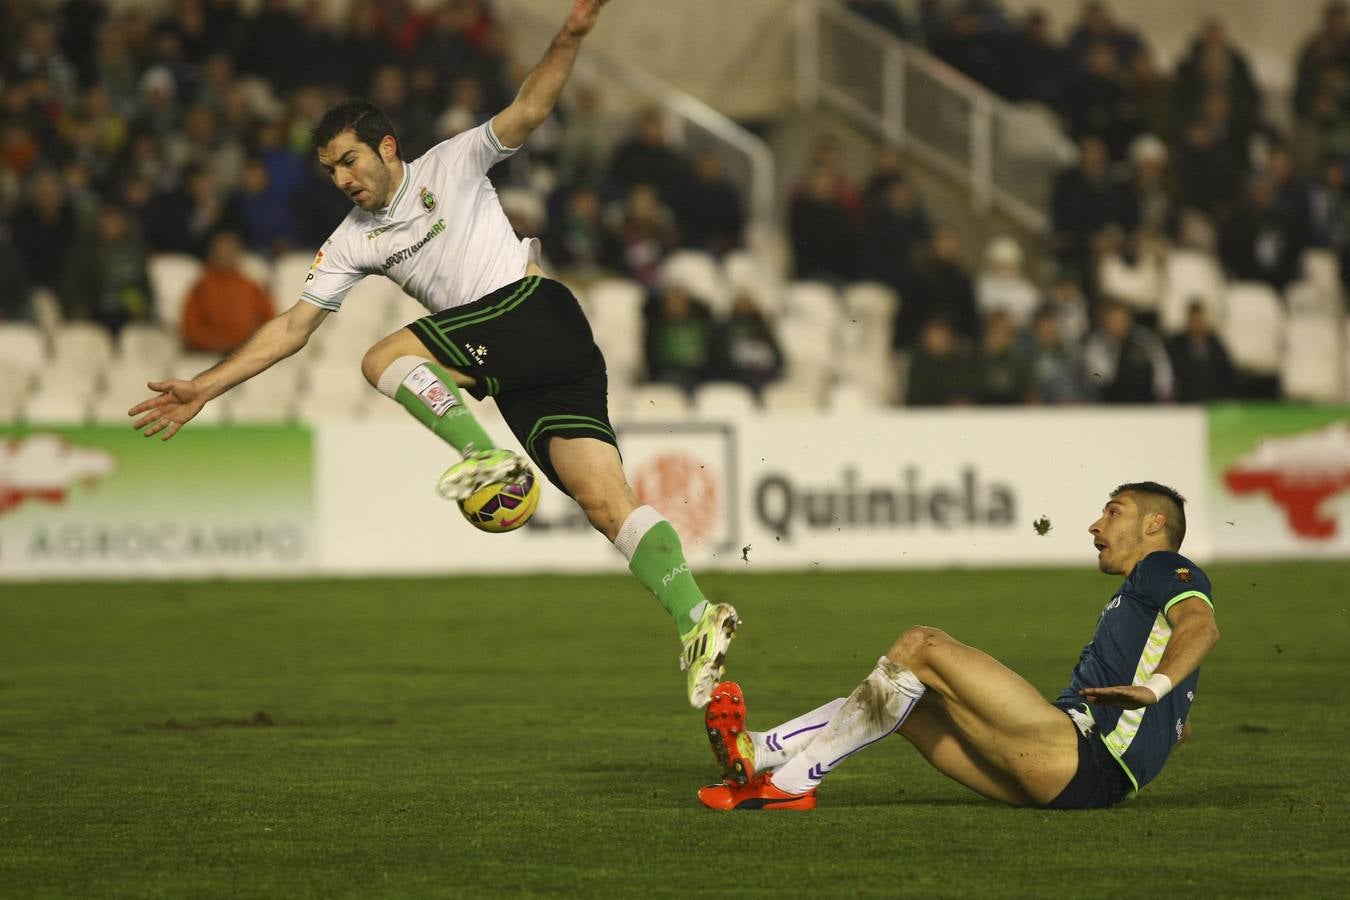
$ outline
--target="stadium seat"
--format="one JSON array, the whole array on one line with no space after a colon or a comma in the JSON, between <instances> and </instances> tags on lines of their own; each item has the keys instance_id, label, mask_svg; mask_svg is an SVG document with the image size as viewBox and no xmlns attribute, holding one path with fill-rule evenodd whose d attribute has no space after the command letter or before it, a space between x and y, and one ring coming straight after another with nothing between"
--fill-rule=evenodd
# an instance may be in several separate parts
<instances>
[{"instance_id":1,"label":"stadium seat","mask_svg":"<svg viewBox=\"0 0 1350 900\"><path fill-rule=\"evenodd\" d=\"M245 396L249 397L249 402L241 405L247 408L268 411L279 407L289 409L301 395L303 385L306 379L307 361L298 354L282 361L232 389L228 395L236 401ZM241 403L232 403L232 409Z\"/></svg>"},{"instance_id":2,"label":"stadium seat","mask_svg":"<svg viewBox=\"0 0 1350 900\"><path fill-rule=\"evenodd\" d=\"M844 381L831 386L827 393L826 412L832 414L851 414L875 409L881 405L877 398L866 386L852 382Z\"/></svg>"},{"instance_id":3,"label":"stadium seat","mask_svg":"<svg viewBox=\"0 0 1350 900\"><path fill-rule=\"evenodd\" d=\"M178 336L161 325L146 323L128 323L119 334L117 357L149 371L160 369L167 372L173 361L182 350Z\"/></svg>"},{"instance_id":4,"label":"stadium seat","mask_svg":"<svg viewBox=\"0 0 1350 900\"><path fill-rule=\"evenodd\" d=\"M52 364L67 371L78 368L91 370L97 375L111 363L115 351L112 336L104 326L90 322L67 322L58 327L52 337Z\"/></svg>"},{"instance_id":5,"label":"stadium seat","mask_svg":"<svg viewBox=\"0 0 1350 900\"><path fill-rule=\"evenodd\" d=\"M358 418L373 389L366 381L360 370L359 360L330 360L325 358L309 368L307 374L308 387L302 399L296 404L296 415L305 422L346 421Z\"/></svg>"},{"instance_id":6,"label":"stadium seat","mask_svg":"<svg viewBox=\"0 0 1350 900\"><path fill-rule=\"evenodd\" d=\"M748 293L765 313L772 314L778 313L781 305L782 287L781 283L766 271L753 254L743 250L728 253L723 260L723 267L728 288L732 295L742 292Z\"/></svg>"},{"instance_id":7,"label":"stadium seat","mask_svg":"<svg viewBox=\"0 0 1350 900\"><path fill-rule=\"evenodd\" d=\"M285 310L299 300L305 286L305 280L315 256L315 252L289 252L278 257L271 268L269 280L264 286L268 289L278 310Z\"/></svg>"},{"instance_id":8,"label":"stadium seat","mask_svg":"<svg viewBox=\"0 0 1350 900\"><path fill-rule=\"evenodd\" d=\"M719 419L742 420L753 417L758 413L759 405L754 393L748 386L735 382L716 381L703 384L696 388L693 397L693 412L700 419Z\"/></svg>"},{"instance_id":9,"label":"stadium seat","mask_svg":"<svg viewBox=\"0 0 1350 900\"><path fill-rule=\"evenodd\" d=\"M703 251L684 249L672 253L663 261L660 272L660 281L663 286L680 286L694 297L704 302L716 315L724 315L729 311L731 298L726 276L718 260L709 253Z\"/></svg>"},{"instance_id":10,"label":"stadium seat","mask_svg":"<svg viewBox=\"0 0 1350 900\"><path fill-rule=\"evenodd\" d=\"M1338 309L1343 291L1338 257L1334 251L1317 248L1311 248L1304 251L1301 262L1304 276L1308 281L1315 285L1328 297L1334 300Z\"/></svg>"},{"instance_id":11,"label":"stadium seat","mask_svg":"<svg viewBox=\"0 0 1350 900\"><path fill-rule=\"evenodd\" d=\"M1279 371L1287 316L1278 296L1272 287L1260 282L1234 282L1227 287L1225 297L1227 317L1220 333L1236 367L1247 372L1264 375L1274 375Z\"/></svg>"},{"instance_id":12,"label":"stadium seat","mask_svg":"<svg viewBox=\"0 0 1350 900\"><path fill-rule=\"evenodd\" d=\"M254 390L241 392L236 389L214 402L225 402L228 420L234 424L274 424L289 421L294 417L295 397L269 391Z\"/></svg>"},{"instance_id":13,"label":"stadium seat","mask_svg":"<svg viewBox=\"0 0 1350 900\"><path fill-rule=\"evenodd\" d=\"M37 326L26 323L0 323L0 359L14 370L22 373L26 376L31 376L42 368L46 362L46 344Z\"/></svg>"},{"instance_id":14,"label":"stadium seat","mask_svg":"<svg viewBox=\"0 0 1350 900\"><path fill-rule=\"evenodd\" d=\"M1286 286L1284 294L1286 306L1291 314L1333 315L1339 312L1340 306L1339 294L1330 292L1323 286L1309 279L1305 279L1293 282Z\"/></svg>"},{"instance_id":15,"label":"stadium seat","mask_svg":"<svg viewBox=\"0 0 1350 900\"><path fill-rule=\"evenodd\" d=\"M1201 301L1208 309L1211 321L1217 327L1221 327L1224 321L1223 294L1224 281L1221 269L1212 254L1194 250L1175 249L1168 253L1165 265L1165 284L1159 311L1161 329L1168 334L1177 333L1184 328L1188 310L1192 302Z\"/></svg>"},{"instance_id":16,"label":"stadium seat","mask_svg":"<svg viewBox=\"0 0 1350 900\"><path fill-rule=\"evenodd\" d=\"M1098 277L1102 295L1122 301L1137 313L1152 314L1158 312L1165 283L1165 273L1153 257L1142 258L1131 266L1119 253L1112 253L1103 258L1098 268Z\"/></svg>"},{"instance_id":17,"label":"stadium seat","mask_svg":"<svg viewBox=\"0 0 1350 900\"><path fill-rule=\"evenodd\" d=\"M796 281L789 284L784 295L783 313L786 319L810 322L823 331L833 331L843 314L843 302L837 290L830 284L814 281Z\"/></svg>"},{"instance_id":18,"label":"stadium seat","mask_svg":"<svg viewBox=\"0 0 1350 900\"><path fill-rule=\"evenodd\" d=\"M66 391L53 386L49 386L33 393L24 404L23 418L28 424L47 425L78 425L88 422L92 398L86 394L82 395Z\"/></svg>"},{"instance_id":19,"label":"stadium seat","mask_svg":"<svg viewBox=\"0 0 1350 900\"><path fill-rule=\"evenodd\" d=\"M149 258L148 273L152 288L156 314L160 322L176 331L180 322L182 310L187 296L200 274L202 267L200 260L185 254L155 254Z\"/></svg>"},{"instance_id":20,"label":"stadium seat","mask_svg":"<svg viewBox=\"0 0 1350 900\"><path fill-rule=\"evenodd\" d=\"M187 380L194 378L203 371L217 364L222 359L222 355L206 353L186 353L174 360L174 366L172 377Z\"/></svg>"},{"instance_id":21,"label":"stadium seat","mask_svg":"<svg viewBox=\"0 0 1350 900\"><path fill-rule=\"evenodd\" d=\"M29 392L31 383L29 374L14 366L0 356L0 422L10 422L17 416L20 405Z\"/></svg>"},{"instance_id":22,"label":"stadium seat","mask_svg":"<svg viewBox=\"0 0 1350 900\"><path fill-rule=\"evenodd\" d=\"M641 321L646 300L644 289L636 282L624 279L606 278L592 284L584 293L582 304L593 324L597 321L618 321L626 323L636 323Z\"/></svg>"},{"instance_id":23,"label":"stadium seat","mask_svg":"<svg viewBox=\"0 0 1350 900\"><path fill-rule=\"evenodd\" d=\"M638 385L633 389L630 404L624 418L630 421L681 421L688 415L689 405L686 393L680 388L673 385L660 383Z\"/></svg>"},{"instance_id":24,"label":"stadium seat","mask_svg":"<svg viewBox=\"0 0 1350 900\"><path fill-rule=\"evenodd\" d=\"M819 385L788 380L784 380L767 385L763 390L762 401L766 411L780 413L818 413L821 407L821 397Z\"/></svg>"},{"instance_id":25,"label":"stadium seat","mask_svg":"<svg viewBox=\"0 0 1350 900\"><path fill-rule=\"evenodd\" d=\"M135 420L127 415L127 411L134 403L147 398L150 394L142 387L141 394L133 400L127 401L121 397L110 392L105 392L97 396L90 406L90 421L97 424L129 427Z\"/></svg>"},{"instance_id":26,"label":"stadium seat","mask_svg":"<svg viewBox=\"0 0 1350 900\"><path fill-rule=\"evenodd\" d=\"M1286 335L1286 352L1280 370L1281 385L1285 397L1290 399L1326 403L1339 402L1343 397L1342 376L1345 368L1342 324L1338 320L1323 316L1299 315L1290 318Z\"/></svg>"},{"instance_id":27,"label":"stadium seat","mask_svg":"<svg viewBox=\"0 0 1350 900\"><path fill-rule=\"evenodd\" d=\"M820 329L813 322L797 319L787 319L779 324L778 335L786 360L786 378L820 391L832 376L836 363L836 346L832 335Z\"/></svg>"},{"instance_id":28,"label":"stadium seat","mask_svg":"<svg viewBox=\"0 0 1350 900\"><path fill-rule=\"evenodd\" d=\"M256 253L246 252L241 255L239 262L239 268L242 274L252 280L266 292L271 284L272 272L272 265L267 259Z\"/></svg>"},{"instance_id":29,"label":"stadium seat","mask_svg":"<svg viewBox=\"0 0 1350 900\"><path fill-rule=\"evenodd\" d=\"M645 353L644 349L645 327L643 316L645 297L643 290L636 282L618 279L605 279L590 286L581 299L597 343L604 354L611 381L632 383L645 372Z\"/></svg>"}]
</instances>

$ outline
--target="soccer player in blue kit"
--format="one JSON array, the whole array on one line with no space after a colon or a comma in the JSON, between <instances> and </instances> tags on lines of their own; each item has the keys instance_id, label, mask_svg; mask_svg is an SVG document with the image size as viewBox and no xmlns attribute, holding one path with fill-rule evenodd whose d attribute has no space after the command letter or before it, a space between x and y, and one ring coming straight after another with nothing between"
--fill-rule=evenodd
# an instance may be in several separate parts
<instances>
[{"instance_id":1,"label":"soccer player in blue kit","mask_svg":"<svg viewBox=\"0 0 1350 900\"><path fill-rule=\"evenodd\" d=\"M1109 807L1136 793L1158 775L1174 747L1190 734L1189 714L1198 684L1200 666L1218 639L1209 580L1199 567L1178 552L1185 534L1184 499L1174 490L1152 481L1118 486L1090 529L1102 573L1126 576L1106 605L1064 691L1050 703L1032 685L988 655L928 626L908 628L853 693L764 732L747 731L744 695L736 683L719 684L705 713L709 737L723 771L723 782L700 789L700 801L714 809L814 809L818 785L844 759L898 731L939 771L978 793L1015 806L1066 809Z\"/></svg>"}]
</instances>

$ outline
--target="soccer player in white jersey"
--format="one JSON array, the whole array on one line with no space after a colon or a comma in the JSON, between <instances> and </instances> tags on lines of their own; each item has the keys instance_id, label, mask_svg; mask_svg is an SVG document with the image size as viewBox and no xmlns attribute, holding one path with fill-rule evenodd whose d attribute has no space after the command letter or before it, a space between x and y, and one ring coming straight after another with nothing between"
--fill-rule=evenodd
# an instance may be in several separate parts
<instances>
[{"instance_id":1,"label":"soccer player in white jersey","mask_svg":"<svg viewBox=\"0 0 1350 900\"><path fill-rule=\"evenodd\" d=\"M1102 573L1126 576L1101 613L1091 642L1084 648L1063 692L1051 703L1022 678L987 655L931 627L908 628L854 692L762 733L747 731L744 695L734 682L717 686L705 714L709 737L723 772L723 783L699 790L700 801L714 809L813 809L819 785L843 760L894 733L902 734L936 769L979 794L1013 805L1060 809L1103 808L1130 797L1158 775L1174 747L1190 733L1189 715L1198 687L1200 666L1218 639L1209 580L1197 565L1178 553L1185 533L1184 499L1172 489L1150 481L1118 486L1090 529Z\"/></svg>"},{"instance_id":2,"label":"soccer player in white jersey","mask_svg":"<svg viewBox=\"0 0 1350 900\"><path fill-rule=\"evenodd\" d=\"M392 123L371 103L349 99L328 110L312 135L320 162L355 206L317 254L298 303L259 329L237 352L193 379L148 383L158 395L130 409L136 429L168 440L212 399L299 350L360 279L373 273L393 279L431 313L372 345L360 364L368 381L464 456L441 477L438 488L447 499L462 499L484 484L521 477L528 466L522 458L495 445L463 403L463 390L480 399L491 395L527 453L551 481L578 502L592 525L624 553L634 574L675 619L683 644L681 657L691 705L703 707L719 677L739 620L732 606L707 602L687 565L678 534L654 508L639 504L626 479L607 412L605 363L575 296L539 269L537 240L516 237L485 172L513 153L552 112L585 38L607 0L574 0L569 17L510 105L487 123L439 144L417 160L404 161Z\"/></svg>"}]
</instances>

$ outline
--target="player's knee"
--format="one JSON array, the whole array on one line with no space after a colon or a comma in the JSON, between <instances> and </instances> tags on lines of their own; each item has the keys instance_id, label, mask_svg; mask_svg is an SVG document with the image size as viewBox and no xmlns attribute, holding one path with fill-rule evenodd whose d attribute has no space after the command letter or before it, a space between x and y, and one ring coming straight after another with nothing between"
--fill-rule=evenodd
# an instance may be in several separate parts
<instances>
[{"instance_id":1,"label":"player's knee","mask_svg":"<svg viewBox=\"0 0 1350 900\"><path fill-rule=\"evenodd\" d=\"M951 640L947 633L939 629L928 626L914 626L905 630L893 645L887 655L890 660L910 668L923 661L930 652L943 643Z\"/></svg>"},{"instance_id":2,"label":"player's knee","mask_svg":"<svg viewBox=\"0 0 1350 900\"><path fill-rule=\"evenodd\" d=\"M381 342L368 349L362 359L361 366L362 374L372 387L378 387L380 377L388 366L393 360L390 350Z\"/></svg>"}]
</instances>

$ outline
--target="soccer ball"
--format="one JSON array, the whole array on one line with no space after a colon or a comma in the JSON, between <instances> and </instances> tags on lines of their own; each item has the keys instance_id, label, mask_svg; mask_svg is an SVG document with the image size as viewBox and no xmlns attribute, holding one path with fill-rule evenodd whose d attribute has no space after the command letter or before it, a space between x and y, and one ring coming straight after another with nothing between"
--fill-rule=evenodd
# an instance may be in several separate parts
<instances>
[{"instance_id":1,"label":"soccer ball","mask_svg":"<svg viewBox=\"0 0 1350 900\"><path fill-rule=\"evenodd\" d=\"M464 500L459 501L459 507L466 520L475 527L485 532L502 533L514 530L525 524L532 516L538 505L540 494L540 487L533 472L527 472L522 480L514 482L497 482L484 486Z\"/></svg>"}]
</instances>

